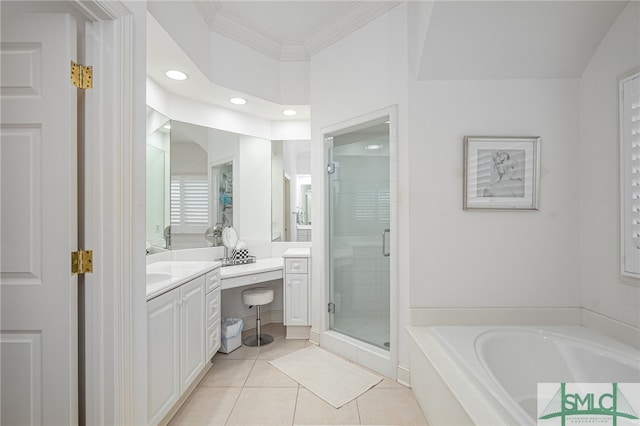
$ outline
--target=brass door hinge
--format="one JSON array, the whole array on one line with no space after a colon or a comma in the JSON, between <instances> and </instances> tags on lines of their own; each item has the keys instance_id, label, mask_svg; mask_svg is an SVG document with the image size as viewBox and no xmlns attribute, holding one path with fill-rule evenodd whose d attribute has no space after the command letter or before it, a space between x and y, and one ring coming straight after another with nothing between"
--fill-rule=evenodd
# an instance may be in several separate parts
<instances>
[{"instance_id":1,"label":"brass door hinge","mask_svg":"<svg viewBox=\"0 0 640 426\"><path fill-rule=\"evenodd\" d=\"M85 89L92 88L92 66L84 66L71 61L71 81L74 86L81 89Z\"/></svg>"},{"instance_id":2,"label":"brass door hinge","mask_svg":"<svg viewBox=\"0 0 640 426\"><path fill-rule=\"evenodd\" d=\"M93 254L92 250L86 250L84 251L76 251L71 253L71 271L72 275L91 273L93 272Z\"/></svg>"}]
</instances>

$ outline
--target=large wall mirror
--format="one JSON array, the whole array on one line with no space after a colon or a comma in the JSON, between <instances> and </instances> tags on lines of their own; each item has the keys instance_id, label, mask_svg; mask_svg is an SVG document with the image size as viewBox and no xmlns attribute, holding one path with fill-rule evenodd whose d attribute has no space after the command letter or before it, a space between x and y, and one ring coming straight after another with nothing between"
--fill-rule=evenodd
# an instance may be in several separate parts
<instances>
[{"instance_id":1,"label":"large wall mirror","mask_svg":"<svg viewBox=\"0 0 640 426\"><path fill-rule=\"evenodd\" d=\"M148 107L147 106L146 175L146 230L147 248L154 247L165 248L167 245L164 234L169 231L170 215L169 205L170 193L170 129L169 118Z\"/></svg>"},{"instance_id":2,"label":"large wall mirror","mask_svg":"<svg viewBox=\"0 0 640 426\"><path fill-rule=\"evenodd\" d=\"M272 241L311 241L311 181L310 158L310 141L272 141Z\"/></svg>"},{"instance_id":3,"label":"large wall mirror","mask_svg":"<svg viewBox=\"0 0 640 426\"><path fill-rule=\"evenodd\" d=\"M309 141L272 141L169 119L148 107L147 117L147 245L150 252L172 249L206 247L217 243L211 236L211 229L232 225L241 239L247 241L310 241L311 207L310 152Z\"/></svg>"}]
</instances>

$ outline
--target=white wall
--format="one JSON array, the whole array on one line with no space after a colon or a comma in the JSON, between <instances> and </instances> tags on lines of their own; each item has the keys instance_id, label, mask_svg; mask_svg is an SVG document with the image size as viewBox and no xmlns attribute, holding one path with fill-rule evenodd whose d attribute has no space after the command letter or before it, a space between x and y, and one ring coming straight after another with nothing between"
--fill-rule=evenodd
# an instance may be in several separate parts
<instances>
[{"instance_id":1,"label":"white wall","mask_svg":"<svg viewBox=\"0 0 640 426\"><path fill-rule=\"evenodd\" d=\"M580 304L579 267L577 249L579 241L578 214L578 149L578 107L579 83L575 80L442 81L419 82L410 90L411 138L410 153L411 185L411 307L574 307ZM467 211L462 210L463 140L464 135L541 136L541 194L540 211L499 212Z\"/></svg>"},{"instance_id":2,"label":"white wall","mask_svg":"<svg viewBox=\"0 0 640 426\"><path fill-rule=\"evenodd\" d=\"M214 83L283 105L300 105L309 104L309 62L280 62L253 49L220 34L211 31L195 5L189 1L155 1L147 1L149 11L201 71Z\"/></svg>"},{"instance_id":3,"label":"white wall","mask_svg":"<svg viewBox=\"0 0 640 426\"><path fill-rule=\"evenodd\" d=\"M581 139L579 163L580 188L580 238L579 242L580 264L580 279L582 283L582 305L587 309L633 326L640 327L640 288L622 283L619 274L619 192L618 90L617 81L619 77L640 66L640 6L638 2L630 2L600 45L585 71L580 85Z\"/></svg>"},{"instance_id":4,"label":"white wall","mask_svg":"<svg viewBox=\"0 0 640 426\"><path fill-rule=\"evenodd\" d=\"M147 1L147 10L157 20L195 64L206 75L210 75L211 63L211 53L207 41L209 34L209 28L193 2L185 1Z\"/></svg>"},{"instance_id":5,"label":"white wall","mask_svg":"<svg viewBox=\"0 0 640 426\"><path fill-rule=\"evenodd\" d=\"M305 140L310 139L310 122L305 120L286 120L270 121L266 119L241 113L221 107L181 97L167 92L152 79L146 78L146 100L148 106L170 118L170 119L198 125L214 129L267 139L282 140Z\"/></svg>"},{"instance_id":6,"label":"white wall","mask_svg":"<svg viewBox=\"0 0 640 426\"><path fill-rule=\"evenodd\" d=\"M171 145L171 175L207 175L208 171L207 156L207 152L199 145L195 143L175 143Z\"/></svg>"},{"instance_id":7,"label":"white wall","mask_svg":"<svg viewBox=\"0 0 640 426\"><path fill-rule=\"evenodd\" d=\"M322 137L322 129L393 105L398 105L399 117L399 180L398 184L399 192L396 201L400 224L408 223L408 171L407 94L407 37L406 30L407 10L405 4L397 7L312 57L311 62L311 97L313 109L312 126L311 168L314 199L312 211L313 222L312 273L312 328L320 332L324 324L327 276L326 271L326 239L322 237L327 234L326 221L327 187L325 146ZM408 365L408 347L404 328L408 323L409 304L408 295L409 229L403 226L398 229L399 287L399 351L401 364Z\"/></svg>"},{"instance_id":8,"label":"white wall","mask_svg":"<svg viewBox=\"0 0 640 426\"><path fill-rule=\"evenodd\" d=\"M246 242L253 241L271 241L271 143L267 140L245 136L239 136L239 158L237 167L240 171L237 183L234 183L234 209L238 209L237 213L239 218L238 227L238 234L240 239Z\"/></svg>"}]
</instances>

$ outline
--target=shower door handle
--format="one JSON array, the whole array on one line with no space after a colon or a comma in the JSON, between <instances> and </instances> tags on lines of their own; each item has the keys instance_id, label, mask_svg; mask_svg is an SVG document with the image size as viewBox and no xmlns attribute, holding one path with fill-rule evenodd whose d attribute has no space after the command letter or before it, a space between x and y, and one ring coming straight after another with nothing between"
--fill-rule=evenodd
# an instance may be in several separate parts
<instances>
[{"instance_id":1,"label":"shower door handle","mask_svg":"<svg viewBox=\"0 0 640 426\"><path fill-rule=\"evenodd\" d=\"M384 257L388 257L390 256L390 252L387 251L386 242L387 238L385 237L390 233L390 229L385 229L382 234L382 254Z\"/></svg>"}]
</instances>

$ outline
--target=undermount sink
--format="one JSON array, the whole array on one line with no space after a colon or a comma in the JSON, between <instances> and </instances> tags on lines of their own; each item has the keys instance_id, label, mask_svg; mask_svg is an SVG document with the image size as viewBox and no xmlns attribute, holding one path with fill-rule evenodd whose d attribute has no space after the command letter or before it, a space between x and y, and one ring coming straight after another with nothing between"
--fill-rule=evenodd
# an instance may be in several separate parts
<instances>
[{"instance_id":1,"label":"undermount sink","mask_svg":"<svg viewBox=\"0 0 640 426\"><path fill-rule=\"evenodd\" d=\"M172 276L171 274L165 273L147 273L146 276L146 283L147 285L151 285L171 280Z\"/></svg>"}]
</instances>

